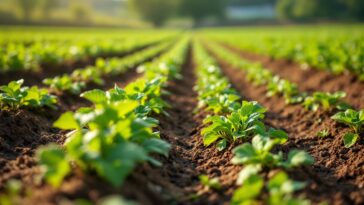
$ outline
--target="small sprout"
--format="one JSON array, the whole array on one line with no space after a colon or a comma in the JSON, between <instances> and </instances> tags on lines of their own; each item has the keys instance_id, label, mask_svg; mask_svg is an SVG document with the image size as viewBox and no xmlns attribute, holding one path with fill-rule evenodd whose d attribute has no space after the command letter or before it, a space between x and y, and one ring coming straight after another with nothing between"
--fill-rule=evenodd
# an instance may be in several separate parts
<instances>
[{"instance_id":1,"label":"small sprout","mask_svg":"<svg viewBox=\"0 0 364 205\"><path fill-rule=\"evenodd\" d=\"M326 129L324 129L322 130L317 133L317 137L321 138L325 138L329 136L330 134L328 130Z\"/></svg>"},{"instance_id":2,"label":"small sprout","mask_svg":"<svg viewBox=\"0 0 364 205\"><path fill-rule=\"evenodd\" d=\"M199 179L201 183L202 184L207 187L212 189L217 190L221 189L221 185L218 178L217 177L210 179L209 178L207 175L201 175L200 174Z\"/></svg>"}]
</instances>

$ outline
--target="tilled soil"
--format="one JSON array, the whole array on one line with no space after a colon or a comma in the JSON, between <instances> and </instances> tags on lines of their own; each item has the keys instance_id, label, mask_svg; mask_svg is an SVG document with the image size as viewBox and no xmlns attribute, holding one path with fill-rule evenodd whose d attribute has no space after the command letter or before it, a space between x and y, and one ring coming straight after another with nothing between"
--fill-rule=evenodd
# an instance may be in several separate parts
<instances>
[{"instance_id":1,"label":"tilled soil","mask_svg":"<svg viewBox=\"0 0 364 205\"><path fill-rule=\"evenodd\" d=\"M262 63L264 67L272 71L273 73L278 75L299 85L300 89L307 92L322 91L328 92L343 91L347 93L346 101L348 102L358 109L364 109L364 82L359 80L354 74L348 72L341 74L335 75L327 71L313 68L309 68L303 69L303 67L298 64L288 60L280 59L273 59L267 56L256 54L240 50L231 46L225 45L224 46L239 54L243 58L245 59Z\"/></svg>"},{"instance_id":2,"label":"tilled soil","mask_svg":"<svg viewBox=\"0 0 364 205\"><path fill-rule=\"evenodd\" d=\"M198 111L199 115L194 113L197 107L197 95L193 88L196 80L193 71L194 65L190 55L188 62L184 67L182 71L183 79L171 83L168 89L171 95L167 96L167 102L171 104L172 108L168 110L169 116L160 118L160 127L161 137L171 143L172 147L169 158L164 163L164 165L160 171L163 179L174 187L179 190L178 195L172 194L170 198L170 203L183 204L228 204L232 194L237 174L239 171L239 167L235 166L230 163L232 156L231 152L232 146L222 152L218 152L214 146L208 147L204 146L200 132L203 127L202 120L206 117L207 113ZM218 177L223 187L221 190L215 191L207 189L201 185L198 177L203 174L207 175L211 178Z\"/></svg>"},{"instance_id":3,"label":"tilled soil","mask_svg":"<svg viewBox=\"0 0 364 205\"><path fill-rule=\"evenodd\" d=\"M303 192L307 197L317 203L323 201L327 201L331 204L364 204L364 141L362 137L360 142L348 149L343 146L342 137L348 129L330 119L334 112L332 111L325 112L321 111L315 112L308 111L299 105L286 105L284 101L283 97L266 97L266 90L265 86L255 86L246 80L244 71L231 67L221 59L218 60L224 72L245 99L257 101L268 109L265 120L267 124L273 127L285 130L289 135L289 141L281 147L282 151L286 153L290 150L295 148L304 150L311 154L315 159L315 163L313 166L291 171L292 178L308 182L308 186ZM327 128L331 133L327 138L321 139L317 137L317 132ZM321 87L312 86L312 90L319 91ZM296 72L291 67L291 73ZM363 107L363 103L356 105Z\"/></svg>"}]
</instances>

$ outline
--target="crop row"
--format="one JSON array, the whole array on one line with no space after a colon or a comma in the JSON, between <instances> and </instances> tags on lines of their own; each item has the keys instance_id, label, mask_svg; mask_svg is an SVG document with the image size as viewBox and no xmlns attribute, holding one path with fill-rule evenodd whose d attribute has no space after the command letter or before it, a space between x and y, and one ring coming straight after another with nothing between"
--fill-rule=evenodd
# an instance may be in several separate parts
<instances>
[{"instance_id":1,"label":"crop row","mask_svg":"<svg viewBox=\"0 0 364 205\"><path fill-rule=\"evenodd\" d=\"M266 94L268 97L277 96L282 96L287 104L299 104L309 110L316 111L319 109L326 111L336 109L338 112L331 118L339 122L346 124L352 128L353 132L349 132L343 136L343 142L345 147L350 147L356 143L359 139L359 136L361 132L361 128L364 124L364 110L356 111L347 103L342 99L346 96L345 92L340 91L333 93L316 91L312 93L301 92L296 84L284 79L279 76L274 74L259 63L253 63L242 58L233 52L215 43L210 43L209 45L213 52L217 54L221 59L225 59L231 65L236 68L239 68L245 71L247 80L251 82L256 86L263 85L261 86L266 86Z\"/></svg>"},{"instance_id":2,"label":"crop row","mask_svg":"<svg viewBox=\"0 0 364 205\"><path fill-rule=\"evenodd\" d=\"M287 141L288 137L287 133L281 130L277 130L266 125L263 122L266 109L256 102L242 101L240 104L241 98L233 88L227 79L223 75L215 60L210 56L207 53L199 43L196 42L194 51L196 57L198 82L196 88L199 94L200 108L211 112L211 116L207 117L203 122L207 125L202 131L204 145L209 146L216 143L217 149L221 151L230 145L235 145L238 140L240 145L233 149L234 156L231 163L243 166L236 183L240 187L233 193L232 204L250 204L257 203L266 192L264 186L268 191L268 195L263 198L267 204L309 204L309 201L302 198L294 198L292 193L304 187L304 183L290 180L284 170L291 169L299 166L313 164L313 158L303 151L299 150L291 150L288 154L288 159L284 158L282 153L277 154L272 151L274 147ZM281 170L271 178L267 179L262 174L276 169Z\"/></svg>"},{"instance_id":3,"label":"crop row","mask_svg":"<svg viewBox=\"0 0 364 205\"><path fill-rule=\"evenodd\" d=\"M356 30L343 31L339 32L335 30L331 31L338 34L333 36L326 32L318 31L284 31L258 32L248 32L232 30L228 30L217 32L206 31L206 35L215 40L234 46L238 47L246 51L250 51L255 53L262 54L278 59L286 59L294 61L301 64L304 68L311 67L322 69L338 74L349 71L357 75L360 79L364 79L364 42L364 36L360 33L360 29Z\"/></svg>"},{"instance_id":4,"label":"crop row","mask_svg":"<svg viewBox=\"0 0 364 205\"><path fill-rule=\"evenodd\" d=\"M92 82L99 85L104 85L103 77L109 75L118 75L123 73L130 69L135 67L162 52L172 43L169 42L165 42L158 45L147 48L141 51L122 58L117 58L105 59L101 58L97 59L95 66L91 66L74 70L72 74L66 74L52 78L44 79L44 85L50 89L41 89L37 86L30 87L21 87L25 80L13 81L7 85L0 88L0 107L16 110L22 107L30 107L34 108L47 106L52 108L56 108L57 100L56 96L50 95L51 92L57 93L66 92L75 95L86 89L88 84Z\"/></svg>"},{"instance_id":5,"label":"crop row","mask_svg":"<svg viewBox=\"0 0 364 205\"><path fill-rule=\"evenodd\" d=\"M21 43L9 43L0 48L0 72L23 70L28 70L39 71L42 64L55 65L70 61L75 61L103 55L112 55L126 53L131 51L140 49L149 45L157 43L162 41L169 36L162 36L155 37L143 37L143 41L138 38L130 37L120 40L115 41L114 39L98 39L98 42L95 44L94 40L68 41L61 41L61 40L53 42L45 41L36 41L29 45Z\"/></svg>"},{"instance_id":6,"label":"crop row","mask_svg":"<svg viewBox=\"0 0 364 205\"><path fill-rule=\"evenodd\" d=\"M81 96L92 102L93 106L79 109L75 112L66 112L54 123L55 127L65 130L72 130L67 136L67 140L62 150L60 146L50 145L40 149L38 153L39 159L45 171L44 178L54 186L59 186L67 175L75 168L88 172L96 172L99 177L103 178L114 186L120 186L126 178L138 164L147 161L157 166L161 163L150 155L154 153L167 156L170 146L167 142L160 139L158 133L152 130L158 124L157 120L151 117L152 113L161 114L167 105L160 96L164 94L163 88L169 80L176 78L187 53L188 40L183 39L174 48L148 66L145 70L144 76L124 88L116 87L108 91L99 90L97 89L84 92Z\"/></svg>"}]
</instances>

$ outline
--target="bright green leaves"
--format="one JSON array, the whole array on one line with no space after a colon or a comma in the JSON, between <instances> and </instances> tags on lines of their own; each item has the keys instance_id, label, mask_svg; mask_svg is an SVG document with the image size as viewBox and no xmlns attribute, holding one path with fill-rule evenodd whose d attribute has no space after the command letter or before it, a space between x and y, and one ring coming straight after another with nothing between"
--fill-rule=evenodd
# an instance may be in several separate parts
<instances>
[{"instance_id":1,"label":"bright green leaves","mask_svg":"<svg viewBox=\"0 0 364 205\"><path fill-rule=\"evenodd\" d=\"M290 104L299 103L303 101L304 97L299 91L297 85L285 79L282 79L277 76L276 76L272 78L272 80L268 83L267 88L268 92L267 93L268 96L283 95L287 104Z\"/></svg>"},{"instance_id":2,"label":"bright green leaves","mask_svg":"<svg viewBox=\"0 0 364 205\"><path fill-rule=\"evenodd\" d=\"M59 147L55 145L50 145L47 147L41 148L38 152L38 157L39 161L42 165L42 167L44 170L44 177L48 183L49 183L54 186L59 186L65 177L70 173L71 169L70 165L63 150Z\"/></svg>"},{"instance_id":3,"label":"bright green leaves","mask_svg":"<svg viewBox=\"0 0 364 205\"><path fill-rule=\"evenodd\" d=\"M347 109L347 110L343 112L339 112L333 116L332 115L332 119L341 123L343 123L349 126L357 133L361 132L361 130L364 124L364 109L359 111L356 111L351 109Z\"/></svg>"},{"instance_id":4,"label":"bright green leaves","mask_svg":"<svg viewBox=\"0 0 364 205\"><path fill-rule=\"evenodd\" d=\"M94 89L94 90L87 91L81 94L81 98L82 97L90 101L95 104L102 104L107 102L108 100L106 92L98 89Z\"/></svg>"},{"instance_id":5,"label":"bright green leaves","mask_svg":"<svg viewBox=\"0 0 364 205\"><path fill-rule=\"evenodd\" d=\"M127 176L128 176L138 163L148 160L148 156L144 149L138 145L134 143L128 142L117 142L119 143L108 144L106 148L103 153L93 160L88 162L90 168L94 167L99 175L103 177L110 183L114 186L117 187L121 185Z\"/></svg>"},{"instance_id":6,"label":"bright green leaves","mask_svg":"<svg viewBox=\"0 0 364 205\"><path fill-rule=\"evenodd\" d=\"M285 172L281 171L276 174L266 183L262 177L254 173L249 176L244 182L242 186L235 191L233 195L232 204L236 205L247 204L245 205L256 204L260 204L258 200L258 196L262 193L265 188L268 192L268 196L264 204L277 205L293 205L291 204L298 205L302 204L306 205L311 203L307 200L298 198L298 199L293 198L294 192L302 189L305 187L305 183L290 180Z\"/></svg>"},{"instance_id":7,"label":"bright green leaves","mask_svg":"<svg viewBox=\"0 0 364 205\"><path fill-rule=\"evenodd\" d=\"M19 80L17 81L12 81L7 85L0 87L0 106L4 108L14 109L18 109L22 107L34 107L32 108L47 107L54 108L57 101L56 97L49 94L47 90L43 89L39 89L36 85L30 88L28 87L21 87L25 80Z\"/></svg>"},{"instance_id":8,"label":"bright green leaves","mask_svg":"<svg viewBox=\"0 0 364 205\"><path fill-rule=\"evenodd\" d=\"M314 160L310 155L303 151L293 150L288 153L288 159L284 160L281 153L275 154L271 152L275 145L279 144L279 142L271 138L259 135L257 135L252 139L252 143L245 143L241 145L236 147L233 151L234 156L231 163L237 164L241 164L248 165L253 164L262 165L268 167L274 167L278 166L279 167L290 168L297 167L303 165L309 165L313 164Z\"/></svg>"},{"instance_id":9,"label":"bright green leaves","mask_svg":"<svg viewBox=\"0 0 364 205\"><path fill-rule=\"evenodd\" d=\"M57 128L66 130L79 129L81 128L79 123L75 118L72 112L67 112L63 114L62 114L59 119L55 122L54 122L53 126Z\"/></svg>"},{"instance_id":10,"label":"bright green leaves","mask_svg":"<svg viewBox=\"0 0 364 205\"><path fill-rule=\"evenodd\" d=\"M231 204L234 205L242 205L259 204L256 198L260 195L262 190L264 186L264 179L261 177L257 175L252 175L247 179L245 180L244 185L239 188L234 192Z\"/></svg>"},{"instance_id":11,"label":"bright green leaves","mask_svg":"<svg viewBox=\"0 0 364 205\"><path fill-rule=\"evenodd\" d=\"M289 179L287 174L284 172L279 172L268 181L267 187L269 194L268 204L275 205L279 205L281 204L286 205L290 205L294 204L299 205L307 205L311 203L307 200L301 199L295 199L293 198L293 194L294 192L302 189L305 187L305 183L294 181Z\"/></svg>"},{"instance_id":12,"label":"bright green leaves","mask_svg":"<svg viewBox=\"0 0 364 205\"><path fill-rule=\"evenodd\" d=\"M219 190L221 189L221 185L218 178L216 177L211 179L206 175L201 175L200 174L199 179L201 183L202 184L207 187L215 190Z\"/></svg>"},{"instance_id":13,"label":"bright green leaves","mask_svg":"<svg viewBox=\"0 0 364 205\"><path fill-rule=\"evenodd\" d=\"M349 132L345 134L343 138L344 144L345 147L348 148L352 146L356 143L359 138L359 135L362 131L364 123L364 109L357 111L350 109L348 109L344 112L340 112L331 117L333 118L332 119L339 122L347 125L353 129L354 133Z\"/></svg>"},{"instance_id":14,"label":"bright green leaves","mask_svg":"<svg viewBox=\"0 0 364 205\"><path fill-rule=\"evenodd\" d=\"M306 152L301 150L292 150L288 153L288 157L287 161L282 162L281 161L280 166L286 167L284 168L288 169L304 165L311 165L314 163L314 159Z\"/></svg>"},{"instance_id":15,"label":"bright green leaves","mask_svg":"<svg viewBox=\"0 0 364 205\"><path fill-rule=\"evenodd\" d=\"M66 130L73 130L66 136L68 137L64 145L65 152L59 152L50 147L40 152L40 162L45 168L46 180L56 186L60 184L69 171L65 172L63 167L75 166L85 172L89 172L94 173L116 187L120 187L129 174L133 171L135 167L142 163L149 162L157 166L162 163L153 158L154 154L159 154L167 157L171 147L168 143L160 139L159 134L153 130L158 125L158 120L149 117L151 113L162 113L164 108L168 105L163 101L161 97L164 93L162 88L166 85L168 76L163 76L171 73L169 72L154 70L155 78L149 78L147 75L140 79L131 83L123 89L115 86L115 88L105 92L97 89L85 92L81 96L95 104L91 107L85 108L81 108L75 112L65 112L54 124L55 127ZM187 50L187 41L182 41L171 53L162 58L166 63L167 67L162 69L171 69L172 65L175 72L179 71ZM46 153L53 154L55 159L53 163L46 159ZM60 82L60 85L65 84L69 85L72 80L66 79L65 82ZM99 61L98 66L109 66ZM180 56L177 59L175 55ZM56 81L54 85L57 86Z\"/></svg>"},{"instance_id":16,"label":"bright green leaves","mask_svg":"<svg viewBox=\"0 0 364 205\"><path fill-rule=\"evenodd\" d=\"M343 141L344 145L346 148L350 148L352 146L358 141L359 137L359 135L355 133L346 133L343 137Z\"/></svg>"},{"instance_id":17,"label":"bright green leaves","mask_svg":"<svg viewBox=\"0 0 364 205\"><path fill-rule=\"evenodd\" d=\"M54 89L57 91L67 91L73 94L78 94L82 91L81 90L85 88L85 84L84 82L74 81L71 77L67 75L62 75L64 76L57 76L53 78L48 78L43 80L43 83L46 85L50 86L50 88Z\"/></svg>"},{"instance_id":18,"label":"bright green leaves","mask_svg":"<svg viewBox=\"0 0 364 205\"><path fill-rule=\"evenodd\" d=\"M322 106L323 110L328 110L332 107L336 107L340 109L350 108L348 107L350 106L342 101L342 99L346 96L345 92L338 91L340 92L331 93L319 92L314 92L312 96L306 97L303 103L304 107L307 109L314 110L312 111L317 111L320 106Z\"/></svg>"},{"instance_id":19,"label":"bright green leaves","mask_svg":"<svg viewBox=\"0 0 364 205\"><path fill-rule=\"evenodd\" d=\"M202 136L203 134L204 145L208 146L213 143L219 139L223 139L218 143L218 149L221 150L225 149L227 142L232 142L240 138L248 137L253 135L261 131L265 132L264 126L261 121L264 117L265 109L255 102L251 102L243 101L241 106L235 106L235 111L227 116L212 116L204 120L204 124L205 123L210 125L206 127L201 131Z\"/></svg>"}]
</instances>

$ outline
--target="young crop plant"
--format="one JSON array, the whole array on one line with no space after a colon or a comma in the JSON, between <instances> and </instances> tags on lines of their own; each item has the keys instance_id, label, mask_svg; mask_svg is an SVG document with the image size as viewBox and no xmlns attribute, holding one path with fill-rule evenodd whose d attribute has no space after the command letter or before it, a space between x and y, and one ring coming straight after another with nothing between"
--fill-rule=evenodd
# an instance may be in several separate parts
<instances>
[{"instance_id":1,"label":"young crop plant","mask_svg":"<svg viewBox=\"0 0 364 205\"><path fill-rule=\"evenodd\" d=\"M324 110L329 110L330 108L335 107L341 110L346 109L347 109L351 106L349 105L343 101L343 97L344 99L347 93L343 92L339 91L339 92L332 93L324 92L314 92L312 96L309 96L304 99L303 104L305 108L313 111L317 111L321 105L323 109Z\"/></svg>"},{"instance_id":2,"label":"young crop plant","mask_svg":"<svg viewBox=\"0 0 364 205\"><path fill-rule=\"evenodd\" d=\"M99 85L103 85L104 83L103 79L102 78L102 74L101 70L96 68L97 67L90 66L83 69L77 69L71 74L71 78L76 82L93 82Z\"/></svg>"},{"instance_id":3,"label":"young crop plant","mask_svg":"<svg viewBox=\"0 0 364 205\"><path fill-rule=\"evenodd\" d=\"M69 175L72 169L76 168L88 173L94 173L99 177L116 187L120 187L128 176L138 164L148 162L159 167L162 163L154 158L156 154L167 156L171 146L165 141L160 139L159 133L154 131L155 127L159 124L157 120L148 116L153 112L160 113L165 105L161 101L162 89L167 82L167 72L163 70L154 70L156 78L150 78L150 75L145 75L140 79L122 89L116 86L112 89L106 92L98 89L85 92L80 95L92 102L94 106L85 108L81 108L75 112L65 112L53 125L61 130L71 130L64 145L64 150L57 146L50 146L43 148L38 151L38 158L43 167L45 180L54 186L59 186L65 177ZM173 59L177 59L174 66L181 66L187 49L187 41L183 41L176 46L168 55L164 56L164 60Z\"/></svg>"},{"instance_id":4,"label":"young crop plant","mask_svg":"<svg viewBox=\"0 0 364 205\"><path fill-rule=\"evenodd\" d=\"M17 81L11 81L8 85L0 86L0 107L7 109L16 110L23 107L37 108L41 107L45 107L56 108L55 104L57 103L57 98L54 96L49 94L46 89L40 89L36 86L30 87L23 86L24 80L22 79Z\"/></svg>"},{"instance_id":5,"label":"young crop plant","mask_svg":"<svg viewBox=\"0 0 364 205\"><path fill-rule=\"evenodd\" d=\"M264 118L264 114L266 110L256 102L243 101L240 107L227 116L220 116L216 115L209 117L204 120L204 124L210 124L202 130L201 133L203 136L203 141L205 146L208 146L217 141L217 149L220 151L226 148L227 144L235 141L241 138L247 138L253 135L262 130L261 127L265 125L260 121Z\"/></svg>"},{"instance_id":6,"label":"young crop plant","mask_svg":"<svg viewBox=\"0 0 364 205\"><path fill-rule=\"evenodd\" d=\"M288 176L283 170L271 177L268 182L265 182L264 178L256 174L252 174L245 179L243 185L239 188L233 193L233 197L231 203L232 205L253 204L261 204L262 199L261 196L264 196L263 200L264 204L275 205L307 205L311 204L309 200L305 199L302 197L295 198L293 194L297 191L303 189L306 185L305 183L291 180Z\"/></svg>"},{"instance_id":7,"label":"young crop plant","mask_svg":"<svg viewBox=\"0 0 364 205\"><path fill-rule=\"evenodd\" d=\"M69 76L65 74L65 75L52 78L48 78L43 80L43 83L51 88L56 90L57 91L65 91L69 92L73 94L79 94L81 91L86 86L84 82L79 82L75 81Z\"/></svg>"},{"instance_id":8,"label":"young crop plant","mask_svg":"<svg viewBox=\"0 0 364 205\"><path fill-rule=\"evenodd\" d=\"M45 170L45 179L54 186L59 186L65 176L69 174L71 170L71 161L81 169L88 172L93 171L110 183L115 186L120 186L137 164L147 161L159 165L160 163L148 154L155 153L167 155L170 147L170 145L164 141L160 140L158 134L153 132L152 128L156 125L142 118L138 118L134 112L138 105L136 101L123 100L118 102L114 102L110 104L100 104L94 108L82 108L75 113L69 112L64 113L54 124L55 127L66 130L74 130L68 137L65 147L65 152L59 148L53 146L39 150L39 159Z\"/></svg>"},{"instance_id":9,"label":"young crop plant","mask_svg":"<svg viewBox=\"0 0 364 205\"><path fill-rule=\"evenodd\" d=\"M258 134L254 136L251 143L248 142L238 146L233 150L234 156L232 160L232 164L257 165L267 167L282 167L287 169L292 168L303 165L311 165L314 161L312 157L304 151L294 150L289 151L286 161L283 157L282 153L275 154L271 152L274 147L278 144L284 143L287 139L287 134L280 130L280 134L267 132L262 134Z\"/></svg>"},{"instance_id":10,"label":"young crop plant","mask_svg":"<svg viewBox=\"0 0 364 205\"><path fill-rule=\"evenodd\" d=\"M344 135L343 137L344 145L346 148L350 148L352 146L357 142L360 137L361 132L362 134L364 123L364 109L360 110L361 111L356 111L352 109L347 109L346 111L340 112L331 117L336 121L347 125L353 130L353 132L349 132Z\"/></svg>"},{"instance_id":11,"label":"young crop plant","mask_svg":"<svg viewBox=\"0 0 364 205\"><path fill-rule=\"evenodd\" d=\"M293 104L302 102L304 98L304 94L301 94L298 89L297 85L287 80L279 78L279 76L275 76L269 83L267 86L267 95L269 96L282 95L285 99L286 104Z\"/></svg>"}]
</instances>

